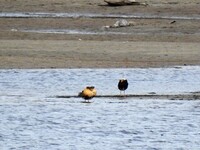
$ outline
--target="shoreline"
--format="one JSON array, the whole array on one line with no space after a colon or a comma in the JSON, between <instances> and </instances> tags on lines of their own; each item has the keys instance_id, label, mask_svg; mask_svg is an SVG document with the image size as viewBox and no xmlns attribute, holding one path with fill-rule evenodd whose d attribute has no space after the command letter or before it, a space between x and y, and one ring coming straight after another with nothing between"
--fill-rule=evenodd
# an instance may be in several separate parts
<instances>
[{"instance_id":1,"label":"shoreline","mask_svg":"<svg viewBox=\"0 0 200 150\"><path fill-rule=\"evenodd\" d=\"M141 95L135 94L128 94L124 96L122 95L96 95L94 98L94 99L99 98L115 98L123 101L124 100L128 100L130 98L135 100L136 99L140 100L145 99L145 100L148 99L161 100L165 99L170 100L200 100L200 96L199 93L190 93L188 94L172 94L174 95L166 94L168 95L164 94L145 94L147 95L139 94ZM60 95L58 96L54 96L57 98L61 98L65 99L72 98L82 98L81 96L73 95Z\"/></svg>"}]
</instances>

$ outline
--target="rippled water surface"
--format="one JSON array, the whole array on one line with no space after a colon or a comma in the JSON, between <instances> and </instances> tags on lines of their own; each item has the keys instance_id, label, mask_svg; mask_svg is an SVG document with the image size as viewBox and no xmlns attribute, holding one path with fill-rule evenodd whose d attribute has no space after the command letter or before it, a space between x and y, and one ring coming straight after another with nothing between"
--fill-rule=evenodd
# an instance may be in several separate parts
<instances>
[{"instance_id":1,"label":"rippled water surface","mask_svg":"<svg viewBox=\"0 0 200 150\"><path fill-rule=\"evenodd\" d=\"M178 100L174 101L170 100L165 100L121 98L94 98L91 103L81 103L84 101L79 98L56 98L57 95L75 95L87 85L94 85L99 95L108 94L119 94L117 87L118 78L125 77L129 80L129 87L126 92L128 94L146 94L150 92L154 92L158 94L167 94L195 92L199 91L200 87L200 67L175 67L177 68L133 69L53 69L23 70L0 70L0 143L1 149L38 149L81 150L85 149L98 150L104 149L108 150L135 149L146 149L150 150L155 149L175 149L179 150L192 149L199 149L200 141L200 101L196 101Z\"/></svg>"}]
</instances>

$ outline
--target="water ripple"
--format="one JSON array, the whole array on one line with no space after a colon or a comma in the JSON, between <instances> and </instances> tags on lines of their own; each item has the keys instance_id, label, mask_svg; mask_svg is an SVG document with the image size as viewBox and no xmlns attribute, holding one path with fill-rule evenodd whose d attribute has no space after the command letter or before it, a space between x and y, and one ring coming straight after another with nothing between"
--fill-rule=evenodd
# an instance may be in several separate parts
<instances>
[{"instance_id":1,"label":"water ripple","mask_svg":"<svg viewBox=\"0 0 200 150\"><path fill-rule=\"evenodd\" d=\"M183 93L186 91L198 91L200 88L199 81L200 67L184 67L180 69L173 68L131 69L57 69L19 70L0 70L0 83L6 82L10 84L0 84L0 141L1 149L58 149L62 150L67 149L71 150L92 149L104 149L108 150L127 149L160 149L164 150L173 149L198 149L200 144L200 101L194 101L180 100L172 101L167 99L163 100L145 99L141 100L133 99L119 99L105 98L93 99L93 103L81 103L82 99L76 99L72 98L66 99L51 97L52 95L75 94L88 84L95 84L100 94L104 93L115 94L119 93L116 84L121 76L122 70L129 81L130 85L126 93L146 93L150 91L161 93ZM66 89L66 85L71 85L67 88Z\"/></svg>"}]
</instances>

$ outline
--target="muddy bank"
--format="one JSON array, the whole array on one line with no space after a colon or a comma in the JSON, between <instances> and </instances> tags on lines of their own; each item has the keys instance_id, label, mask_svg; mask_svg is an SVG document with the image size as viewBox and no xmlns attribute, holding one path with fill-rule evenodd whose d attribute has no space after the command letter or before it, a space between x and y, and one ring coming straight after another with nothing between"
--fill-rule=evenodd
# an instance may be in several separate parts
<instances>
[{"instance_id":1,"label":"muddy bank","mask_svg":"<svg viewBox=\"0 0 200 150\"><path fill-rule=\"evenodd\" d=\"M136 41L155 41L168 42L166 41L175 42L196 42L200 41L200 22L200 3L196 0L189 1L183 0L174 1L170 0L164 2L159 0L151 0L145 1L149 6L126 6L110 7L103 1L93 0L95 1L83 0L72 1L70 0L59 0L55 2L54 0L47 1L41 0L36 1L26 0L17 0L10 2L6 0L1 0L0 5L1 10L0 17L0 39L20 39L27 40L25 39L38 40L75 40L79 39L88 40L95 40L99 41L103 40ZM136 22L134 26L123 28L103 30L103 27L112 25L120 19L126 19L129 21ZM61 32L63 31L81 31L80 34L74 34L74 32Z\"/></svg>"},{"instance_id":2,"label":"muddy bank","mask_svg":"<svg viewBox=\"0 0 200 150\"><path fill-rule=\"evenodd\" d=\"M9 68L76 68L111 68L142 67L165 67L177 65L200 65L200 55L199 50L200 44L192 42L192 43L159 42L133 42L105 41L63 40L0 40L0 48L1 52L0 59L0 68L8 69Z\"/></svg>"},{"instance_id":3,"label":"muddy bank","mask_svg":"<svg viewBox=\"0 0 200 150\"><path fill-rule=\"evenodd\" d=\"M200 2L197 0L176 0L174 3L174 0L160 1L162 0L149 0L141 1L143 0L138 0L138 2L145 2L149 5L147 6L138 6L108 7L106 3L102 0L92 0L94 1L86 0L51 0L45 1L47 0L39 0L35 1L29 0L1 0L0 4L0 8L2 12L82 12L80 13L88 12L103 13L101 12L108 13L124 13L143 12L143 13L147 12L152 13L150 12L157 13L164 13L166 12L170 14L198 14L200 5Z\"/></svg>"},{"instance_id":4,"label":"muddy bank","mask_svg":"<svg viewBox=\"0 0 200 150\"><path fill-rule=\"evenodd\" d=\"M130 98L135 100L136 99L140 100L143 99L149 99L160 100L164 99L175 100L200 100L200 95L198 94L191 93L187 94L183 94L169 95L164 95L166 94L159 95L155 93L155 94L133 95L130 94L126 95L122 96L124 95L98 95L94 97L94 99L99 98L110 98L115 99L126 100L130 99ZM81 98L80 96L72 95L61 95L63 96L59 95L61 96L56 96L56 98L65 98L63 99L70 98ZM122 100L121 102L123 102ZM119 101L118 103L120 103Z\"/></svg>"},{"instance_id":5,"label":"muddy bank","mask_svg":"<svg viewBox=\"0 0 200 150\"><path fill-rule=\"evenodd\" d=\"M104 28L104 26L110 26L114 24L119 19L113 18L79 18L77 19L69 18L14 18L0 18L0 39L10 39L14 40L17 39L28 40L26 39L35 40L79 40L77 39L88 40L103 41L107 40L112 41L141 41L174 42L200 42L200 25L199 20L175 20L174 23L172 19L127 19L128 21L135 22L134 26L125 27L108 29Z\"/></svg>"},{"instance_id":6,"label":"muddy bank","mask_svg":"<svg viewBox=\"0 0 200 150\"><path fill-rule=\"evenodd\" d=\"M168 0L164 2L160 0L147 0L148 6L129 6L109 7L102 1L96 0L92 1L88 0L57 0L55 3L55 0L39 0L35 1L29 0L1 0L0 3L1 14L0 21L0 68L85 68L129 67L163 67L177 65L200 65L199 49L200 35L200 22L199 18L200 10L200 4L198 0L178 0L175 2L172 0ZM133 26L118 28L103 28L106 26L111 26L116 23L119 19L126 19L127 21L134 22ZM18 17L12 16L14 14L23 15ZM6 12L11 16L5 17Z\"/></svg>"}]
</instances>

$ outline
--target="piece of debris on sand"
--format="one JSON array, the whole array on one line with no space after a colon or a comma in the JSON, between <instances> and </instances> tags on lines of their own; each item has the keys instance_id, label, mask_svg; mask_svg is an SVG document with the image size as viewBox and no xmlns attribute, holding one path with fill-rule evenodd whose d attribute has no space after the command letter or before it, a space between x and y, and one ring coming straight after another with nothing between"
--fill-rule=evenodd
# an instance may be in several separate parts
<instances>
[{"instance_id":1,"label":"piece of debris on sand","mask_svg":"<svg viewBox=\"0 0 200 150\"><path fill-rule=\"evenodd\" d=\"M134 0L104 0L104 2L105 2L110 6L118 6L133 5L144 5L145 6L149 4L145 3L138 2Z\"/></svg>"},{"instance_id":2,"label":"piece of debris on sand","mask_svg":"<svg viewBox=\"0 0 200 150\"><path fill-rule=\"evenodd\" d=\"M123 27L132 26L136 25L136 23L131 21L128 21L124 19L122 19L117 21L112 25L108 26L107 24L107 26L103 26L104 29L109 28L118 28Z\"/></svg>"},{"instance_id":3,"label":"piece of debris on sand","mask_svg":"<svg viewBox=\"0 0 200 150\"><path fill-rule=\"evenodd\" d=\"M170 24L173 24L177 22L174 20L175 21L171 21Z\"/></svg>"}]
</instances>

